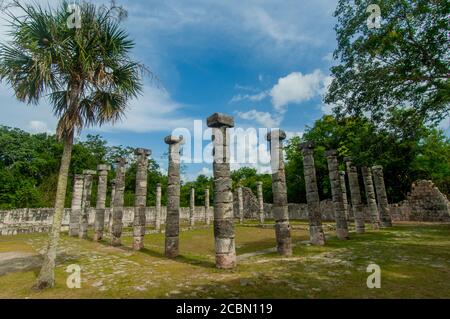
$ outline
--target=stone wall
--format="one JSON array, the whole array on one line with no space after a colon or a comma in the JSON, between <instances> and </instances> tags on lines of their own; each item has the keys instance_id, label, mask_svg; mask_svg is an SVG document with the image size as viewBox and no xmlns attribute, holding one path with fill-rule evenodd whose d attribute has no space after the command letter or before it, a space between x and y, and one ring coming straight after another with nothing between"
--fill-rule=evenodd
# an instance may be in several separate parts
<instances>
[{"instance_id":1,"label":"stone wall","mask_svg":"<svg viewBox=\"0 0 450 319\"><path fill-rule=\"evenodd\" d=\"M400 203L389 205L392 221L417 221L440 222L450 222L450 204L446 196L439 191L431 181L419 181L413 184L411 192L406 200ZM12 235L24 233L46 232L50 230L54 210L50 208L41 208L39 209L21 209L6 211L0 211L0 235ZM257 199L249 189L243 187L244 213L245 218L259 220ZM293 220L308 220L307 204L289 204L289 217ZM320 204L323 221L330 222L335 221L332 200L324 200ZM124 227L132 227L134 218L134 207L125 207L123 214ZM146 207L146 225L155 225L156 207ZM195 207L194 217L196 222L205 222L205 207ZM188 207L182 207L180 211L180 218L183 222L188 223L190 214ZM68 230L70 209L65 209L62 225L63 232ZM264 204L265 218L272 219L272 204ZM95 209L91 208L89 215L89 225L94 225ZM366 205L363 210L366 222L370 222L370 211ZM164 224L166 217L166 207L161 207L162 223ZM109 224L110 210L108 207L105 213L105 225ZM214 213L214 207L209 207L209 218L213 221ZM235 205L237 205L237 195L235 195Z\"/></svg>"},{"instance_id":2,"label":"stone wall","mask_svg":"<svg viewBox=\"0 0 450 319\"><path fill-rule=\"evenodd\" d=\"M46 232L50 230L53 219L54 208L41 208L39 209L21 209L6 211L0 211L0 235L14 235L26 233ZM134 219L134 207L124 207L123 216L123 227L132 227ZM146 207L146 221L147 225L154 225L156 218L156 207ZM201 222L205 221L205 207L195 207L195 221ZM65 208L62 224L62 230L67 232L69 224L69 217L71 209ZM180 209L180 217L183 222L188 222L190 214L189 208L184 207ZM90 226L94 226L95 212L95 208L90 208L89 217L88 221ZM105 228L109 224L110 214L110 210L108 207L105 212ZM161 213L162 223L166 218L166 207L161 207ZM209 213L211 220L213 217L213 208L209 208Z\"/></svg>"}]
</instances>

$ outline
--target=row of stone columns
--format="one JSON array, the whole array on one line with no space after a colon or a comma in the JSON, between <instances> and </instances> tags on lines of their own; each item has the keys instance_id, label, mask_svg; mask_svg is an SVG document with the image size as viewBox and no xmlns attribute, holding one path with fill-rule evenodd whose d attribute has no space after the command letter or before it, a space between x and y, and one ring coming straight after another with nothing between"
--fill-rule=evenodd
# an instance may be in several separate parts
<instances>
[{"instance_id":1,"label":"row of stone columns","mask_svg":"<svg viewBox=\"0 0 450 319\"><path fill-rule=\"evenodd\" d=\"M303 155L305 183L310 225L310 233L311 243L317 245L322 245L326 242L323 233L320 209L320 200L318 191L314 161L314 143L307 142L300 145ZM392 227L383 174L383 168L380 166L375 166L371 169L366 167L362 167L362 172L369 210L373 229L380 229L380 220L383 227ZM344 240L349 238L348 224L350 220L348 197L346 183L346 172L339 172L339 165L336 151L332 150L326 153L332 194L333 206L335 214L336 226L336 232L339 239ZM345 160L350 190L352 213L354 217L356 229L357 233L365 233L365 222L357 169L353 164L350 157L343 159ZM376 197L378 198L379 209L378 209Z\"/></svg>"}]
</instances>

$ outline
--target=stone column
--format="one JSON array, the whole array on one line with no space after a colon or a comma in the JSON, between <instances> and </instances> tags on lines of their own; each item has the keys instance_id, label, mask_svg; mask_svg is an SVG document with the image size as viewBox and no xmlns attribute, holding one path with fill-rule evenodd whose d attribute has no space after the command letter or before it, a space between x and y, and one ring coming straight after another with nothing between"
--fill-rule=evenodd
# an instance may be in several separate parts
<instances>
[{"instance_id":1,"label":"stone column","mask_svg":"<svg viewBox=\"0 0 450 319\"><path fill-rule=\"evenodd\" d=\"M372 169L374 182L378 201L380 210L380 214L381 226L386 228L392 227L392 222L390 214L389 204L388 202L384 179L383 170L383 166L373 166Z\"/></svg>"},{"instance_id":2,"label":"stone column","mask_svg":"<svg viewBox=\"0 0 450 319\"><path fill-rule=\"evenodd\" d=\"M365 191L371 219L372 227L373 229L377 230L380 228L380 224L377 205L376 200L374 187L373 182L371 169L367 167L362 167L362 173L365 187Z\"/></svg>"},{"instance_id":3,"label":"stone column","mask_svg":"<svg viewBox=\"0 0 450 319\"><path fill-rule=\"evenodd\" d=\"M335 150L331 150L326 153L329 171L329 176L331 185L332 197L335 215L336 223L336 229L337 237L342 240L349 239L348 227L342 193L341 181L339 173L339 166L337 158L337 154Z\"/></svg>"},{"instance_id":4,"label":"stone column","mask_svg":"<svg viewBox=\"0 0 450 319\"><path fill-rule=\"evenodd\" d=\"M156 189L156 209L155 224L155 228L159 233L161 230L161 204L162 194L161 185L162 184L158 183Z\"/></svg>"},{"instance_id":5,"label":"stone column","mask_svg":"<svg viewBox=\"0 0 450 319\"><path fill-rule=\"evenodd\" d=\"M209 213L210 203L210 192L209 188L206 188L205 191L205 221L206 225L210 225L210 217Z\"/></svg>"},{"instance_id":6,"label":"stone column","mask_svg":"<svg viewBox=\"0 0 450 319\"><path fill-rule=\"evenodd\" d=\"M165 138L165 143L169 145L169 165L168 169L167 214L165 226L166 227L165 236L165 255L170 258L176 258L179 254L179 229L180 207L180 146L183 142L183 137L169 136Z\"/></svg>"},{"instance_id":7,"label":"stone column","mask_svg":"<svg viewBox=\"0 0 450 319\"><path fill-rule=\"evenodd\" d=\"M151 153L150 150L139 148L135 150L135 154L137 158L136 187L135 188L135 206L134 211L133 234L133 250L140 250L144 248L144 242L146 222L146 210L147 188L148 164L148 157Z\"/></svg>"},{"instance_id":8,"label":"stone column","mask_svg":"<svg viewBox=\"0 0 450 319\"><path fill-rule=\"evenodd\" d=\"M233 117L223 114L215 113L207 119L207 123L208 127L212 128L212 138L214 145L213 153L214 159L213 167L214 175L214 231L215 241L216 267L222 269L228 269L236 267L235 237L234 224L233 193L232 195L232 181L230 175L230 171L229 128L234 127L234 121Z\"/></svg>"},{"instance_id":9,"label":"stone column","mask_svg":"<svg viewBox=\"0 0 450 319\"><path fill-rule=\"evenodd\" d=\"M291 233L289 221L288 203L287 196L287 188L286 184L284 160L283 147L283 142L286 138L285 132L281 130L274 130L266 135L270 144L272 179L273 201L273 214L275 221L275 226L277 246L278 253L284 256L288 256L292 255L292 248Z\"/></svg>"},{"instance_id":10,"label":"stone column","mask_svg":"<svg viewBox=\"0 0 450 319\"><path fill-rule=\"evenodd\" d=\"M82 206L82 202L84 185L84 175L74 175L74 183L72 199L70 218L69 227L69 236L74 237L78 237L79 235L80 218Z\"/></svg>"},{"instance_id":11,"label":"stone column","mask_svg":"<svg viewBox=\"0 0 450 319\"><path fill-rule=\"evenodd\" d=\"M243 196L243 192L242 187L238 187L238 191L237 189L238 195L238 204L240 224L243 224L244 222L244 207Z\"/></svg>"},{"instance_id":12,"label":"stone column","mask_svg":"<svg viewBox=\"0 0 450 319\"><path fill-rule=\"evenodd\" d=\"M80 217L79 238L82 239L88 239L88 230L89 214L91 206L91 201L92 185L93 177L97 172L93 170L83 170L84 180L84 186L83 193L82 208Z\"/></svg>"},{"instance_id":13,"label":"stone column","mask_svg":"<svg viewBox=\"0 0 450 319\"><path fill-rule=\"evenodd\" d=\"M261 182L257 182L257 192L259 211L258 210L260 225L263 225L265 221L264 203L263 192L263 183Z\"/></svg>"},{"instance_id":14,"label":"stone column","mask_svg":"<svg viewBox=\"0 0 450 319\"><path fill-rule=\"evenodd\" d=\"M110 206L110 210L108 224L108 234L111 234L112 229L113 215L114 203L116 184L115 180L114 178L111 182L111 186L112 188L111 193Z\"/></svg>"},{"instance_id":15,"label":"stone column","mask_svg":"<svg viewBox=\"0 0 450 319\"><path fill-rule=\"evenodd\" d=\"M342 194L345 212L346 219L348 224L352 221L350 221L349 206L347 194L346 179L346 175L345 171L340 171L339 173L340 177L340 181L342 190Z\"/></svg>"},{"instance_id":16,"label":"stone column","mask_svg":"<svg viewBox=\"0 0 450 319\"><path fill-rule=\"evenodd\" d=\"M97 197L95 218L94 227L94 236L93 240L98 241L102 240L105 222L106 198L108 173L110 169L110 165L97 165L98 177L98 186Z\"/></svg>"},{"instance_id":17,"label":"stone column","mask_svg":"<svg viewBox=\"0 0 450 319\"><path fill-rule=\"evenodd\" d=\"M190 227L194 227L195 225L195 188L193 187L191 187L190 194L190 211L189 209L190 214L189 219L189 223Z\"/></svg>"},{"instance_id":18,"label":"stone column","mask_svg":"<svg viewBox=\"0 0 450 319\"><path fill-rule=\"evenodd\" d=\"M303 155L304 173L307 203L308 207L309 224L310 234L310 240L313 245L325 245L325 236L323 231L320 204L320 200L317 183L317 179L315 167L314 152L315 145L311 142L307 142L300 145Z\"/></svg>"},{"instance_id":19,"label":"stone column","mask_svg":"<svg viewBox=\"0 0 450 319\"><path fill-rule=\"evenodd\" d=\"M346 162L347 172L349 180L350 193L351 197L352 207L355 223L356 232L360 234L365 233L365 221L362 202L357 169L353 164L351 158L348 157L343 160Z\"/></svg>"},{"instance_id":20,"label":"stone column","mask_svg":"<svg viewBox=\"0 0 450 319\"><path fill-rule=\"evenodd\" d=\"M123 216L124 194L125 188L125 175L127 160L124 158L118 158L116 162L117 164L116 169L114 205L112 220L111 233L110 244L113 246L121 246L121 241L123 222Z\"/></svg>"}]
</instances>

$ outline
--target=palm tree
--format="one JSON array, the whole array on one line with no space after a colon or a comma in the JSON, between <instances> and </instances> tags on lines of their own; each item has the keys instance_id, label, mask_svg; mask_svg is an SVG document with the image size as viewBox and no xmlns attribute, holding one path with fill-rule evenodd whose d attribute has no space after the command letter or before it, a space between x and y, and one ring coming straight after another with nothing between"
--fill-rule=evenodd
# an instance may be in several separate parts
<instances>
[{"instance_id":1,"label":"palm tree","mask_svg":"<svg viewBox=\"0 0 450 319\"><path fill-rule=\"evenodd\" d=\"M79 6L81 15L82 28L70 28L68 23L67 2L63 1L57 8L43 7L36 3L24 5L15 0L14 7L20 9L24 14L20 16L8 12L11 41L0 45L0 80L10 85L18 99L29 104L36 104L45 97L49 100L58 119L56 135L64 144L58 180L53 223L49 237L48 248L35 288L42 289L54 286L54 269L63 213L74 135L80 132L82 128L116 121L123 116L130 100L138 96L142 89L142 65L132 60L129 55L134 43L120 26L120 21L116 14L117 7L97 7L91 4L84 3Z\"/></svg>"}]
</instances>

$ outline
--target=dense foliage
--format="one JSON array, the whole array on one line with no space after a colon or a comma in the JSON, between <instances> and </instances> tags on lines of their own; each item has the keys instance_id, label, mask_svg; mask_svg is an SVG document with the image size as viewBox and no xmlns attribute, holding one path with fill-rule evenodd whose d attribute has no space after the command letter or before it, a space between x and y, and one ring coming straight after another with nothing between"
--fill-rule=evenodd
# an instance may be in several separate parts
<instances>
[{"instance_id":1,"label":"dense foliage","mask_svg":"<svg viewBox=\"0 0 450 319\"><path fill-rule=\"evenodd\" d=\"M335 13L338 20L336 27L338 46L334 54L338 64L331 69L333 80L325 102L337 105L336 112L341 115L355 115L370 114L378 125L382 125L385 119L390 117L395 109L408 109L426 121L438 122L450 114L450 63L449 54L450 50L448 16L450 9L450 2L438 0L386 0L382 1L366 0L340 0ZM376 4L380 6L382 19L380 28L368 28L367 21L370 13L366 12L370 4Z\"/></svg>"},{"instance_id":2,"label":"dense foliage","mask_svg":"<svg viewBox=\"0 0 450 319\"><path fill-rule=\"evenodd\" d=\"M450 194L450 140L442 131L424 126L420 121L403 121L403 116L408 116L399 111L385 129L376 128L368 119L351 117L338 120L332 116L325 116L306 130L303 140L310 140L316 143L315 157L320 197L324 199L331 197L325 151L329 149L337 149L341 162L344 156L351 156L358 166L384 165L386 184L390 202L397 202L405 198L413 182L419 179L431 179L446 195ZM54 136L45 134L33 135L17 129L0 126L0 208L53 207L58 169L63 146ZM73 175L81 173L85 169L92 169L102 162L114 166L114 161L119 155L127 157L129 161L126 176L125 206L134 206L134 197L136 166L132 148L121 146L108 146L106 141L97 135L88 135L84 141L75 141L73 153L73 160L70 167L70 178L66 206L70 206ZM290 140L286 146L286 173L289 202L306 202L303 172L303 159L298 147L302 140L297 137ZM267 174L258 174L256 169L245 167L232 172L233 187L240 185L250 188L256 195L256 182L262 181L265 202L272 202L271 176ZM206 187L211 189L210 202L213 203L213 179L200 174L195 181L184 183L181 189L181 207L189 207L191 186L196 188L196 205L204 205ZM161 182L163 191L162 203L166 204L167 177L161 173L159 166L154 160L150 158L148 173L148 205L155 205L156 184ZM110 200L111 181L114 177L114 170L109 173L108 205ZM95 205L96 193L96 183L94 179L92 204ZM341 170L345 168L341 163Z\"/></svg>"}]
</instances>

